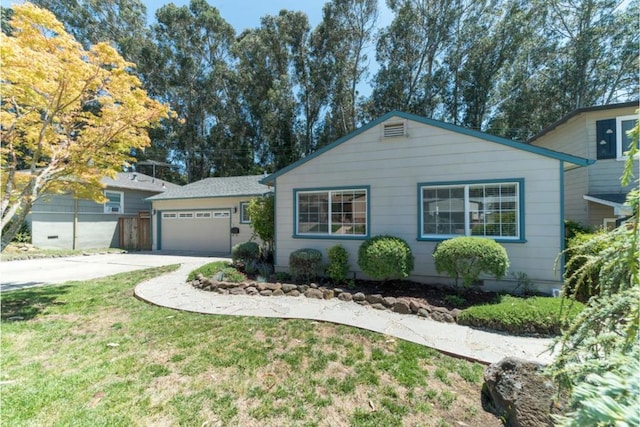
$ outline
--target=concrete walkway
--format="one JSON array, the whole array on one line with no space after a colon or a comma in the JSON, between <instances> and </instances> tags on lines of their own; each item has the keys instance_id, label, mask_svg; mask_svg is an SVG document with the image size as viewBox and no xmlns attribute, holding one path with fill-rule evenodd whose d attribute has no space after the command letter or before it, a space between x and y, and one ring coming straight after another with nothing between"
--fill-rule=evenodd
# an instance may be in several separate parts
<instances>
[{"instance_id":1,"label":"concrete walkway","mask_svg":"<svg viewBox=\"0 0 640 427\"><path fill-rule=\"evenodd\" d=\"M274 297L221 295L216 293L197 289L185 283L187 274L205 262L184 264L176 271L139 284L135 289L135 295L139 298L153 304L174 309L209 314L285 318L308 319L348 325L381 333L430 347L449 354L485 363L494 363L507 356L511 356L548 363L553 357L547 350L551 342L550 339L519 337L483 331L460 325L439 322L414 315L404 315L384 310L379 310L336 299L326 300L310 299L303 297L278 296Z\"/></svg>"}]
</instances>

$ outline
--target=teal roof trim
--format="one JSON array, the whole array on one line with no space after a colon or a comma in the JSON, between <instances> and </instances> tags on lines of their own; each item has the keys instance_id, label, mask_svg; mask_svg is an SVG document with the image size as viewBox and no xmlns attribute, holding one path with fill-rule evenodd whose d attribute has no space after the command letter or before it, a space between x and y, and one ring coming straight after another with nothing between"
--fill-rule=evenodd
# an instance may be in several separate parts
<instances>
[{"instance_id":1,"label":"teal roof trim","mask_svg":"<svg viewBox=\"0 0 640 427\"><path fill-rule=\"evenodd\" d=\"M399 111L392 111L374 120L313 153L266 177L260 181L263 184L272 184L277 178L332 149L341 144L393 117L397 117L455 132L529 152L561 161L568 162L580 166L587 166L596 162L595 160L578 157L540 147L534 146L463 127Z\"/></svg>"}]
</instances>

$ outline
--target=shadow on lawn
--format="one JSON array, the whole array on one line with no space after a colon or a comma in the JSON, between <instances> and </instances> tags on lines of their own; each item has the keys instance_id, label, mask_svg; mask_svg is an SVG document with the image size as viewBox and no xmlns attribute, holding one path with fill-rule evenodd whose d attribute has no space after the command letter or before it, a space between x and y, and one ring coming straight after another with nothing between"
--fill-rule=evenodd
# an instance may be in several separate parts
<instances>
[{"instance_id":1,"label":"shadow on lawn","mask_svg":"<svg viewBox=\"0 0 640 427\"><path fill-rule=\"evenodd\" d=\"M0 318L2 322L13 321L21 321L33 319L49 306L56 305L64 305L66 302L57 300L66 293L70 286L47 286L2 293L0 303Z\"/></svg>"}]
</instances>

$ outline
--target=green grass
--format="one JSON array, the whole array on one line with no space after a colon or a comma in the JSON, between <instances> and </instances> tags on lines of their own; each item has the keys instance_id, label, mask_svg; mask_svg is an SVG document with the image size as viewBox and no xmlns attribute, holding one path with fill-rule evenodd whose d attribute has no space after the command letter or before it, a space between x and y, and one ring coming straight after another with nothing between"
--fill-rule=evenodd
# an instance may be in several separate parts
<instances>
[{"instance_id":1,"label":"green grass","mask_svg":"<svg viewBox=\"0 0 640 427\"><path fill-rule=\"evenodd\" d=\"M459 323L474 326L498 330L516 334L556 335L560 333L563 326L580 312L584 306L578 302L570 302L560 298L546 297L539 297L523 298L505 295L497 303L470 307L464 310L459 317Z\"/></svg>"},{"instance_id":2,"label":"green grass","mask_svg":"<svg viewBox=\"0 0 640 427\"><path fill-rule=\"evenodd\" d=\"M204 315L170 310L149 305L133 297L134 284L177 267L173 266L127 273L97 280L7 292L1 295L2 318L0 392L3 425L20 426L51 425L87 426L206 425L434 425L434 420L443 420L453 425L462 420L471 425L500 426L498 419L482 410L479 398L483 366L443 355L434 350L379 334L344 326L309 321ZM443 383L438 377L448 378L450 384Z\"/></svg>"},{"instance_id":3,"label":"green grass","mask_svg":"<svg viewBox=\"0 0 640 427\"><path fill-rule=\"evenodd\" d=\"M188 281L191 281L197 278L198 275L201 274L205 277L211 277L216 273L224 269L232 267L230 263L225 261L218 261L216 262L208 263L190 272L187 278Z\"/></svg>"}]
</instances>

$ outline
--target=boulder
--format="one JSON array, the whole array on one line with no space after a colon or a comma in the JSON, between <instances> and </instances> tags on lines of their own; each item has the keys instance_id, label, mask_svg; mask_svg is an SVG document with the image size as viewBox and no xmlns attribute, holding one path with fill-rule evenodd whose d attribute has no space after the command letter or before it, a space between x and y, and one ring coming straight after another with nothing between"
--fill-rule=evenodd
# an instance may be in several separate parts
<instances>
[{"instance_id":1,"label":"boulder","mask_svg":"<svg viewBox=\"0 0 640 427\"><path fill-rule=\"evenodd\" d=\"M402 299L398 299L393 305L392 307L392 311L402 314L410 314L411 312L410 305L408 301Z\"/></svg>"},{"instance_id":2,"label":"boulder","mask_svg":"<svg viewBox=\"0 0 640 427\"><path fill-rule=\"evenodd\" d=\"M246 295L246 292L244 288L240 287L235 287L237 288L233 288L229 289L229 294L232 295Z\"/></svg>"},{"instance_id":3,"label":"boulder","mask_svg":"<svg viewBox=\"0 0 640 427\"><path fill-rule=\"evenodd\" d=\"M324 297L323 292L315 288L309 288L304 294L305 297L310 298L320 299L324 299Z\"/></svg>"},{"instance_id":4,"label":"boulder","mask_svg":"<svg viewBox=\"0 0 640 427\"><path fill-rule=\"evenodd\" d=\"M385 310L387 308L381 303L375 303L371 304L371 307L375 309L381 310Z\"/></svg>"},{"instance_id":5,"label":"boulder","mask_svg":"<svg viewBox=\"0 0 640 427\"><path fill-rule=\"evenodd\" d=\"M394 297L384 297L382 302L385 306L390 308L391 307L395 304L396 300L396 298Z\"/></svg>"},{"instance_id":6,"label":"boulder","mask_svg":"<svg viewBox=\"0 0 640 427\"><path fill-rule=\"evenodd\" d=\"M257 289L255 287L251 286L245 289L247 295L256 295L259 293Z\"/></svg>"},{"instance_id":7,"label":"boulder","mask_svg":"<svg viewBox=\"0 0 640 427\"><path fill-rule=\"evenodd\" d=\"M304 294L309 288L309 286L307 285L298 285L298 290L302 293Z\"/></svg>"},{"instance_id":8,"label":"boulder","mask_svg":"<svg viewBox=\"0 0 640 427\"><path fill-rule=\"evenodd\" d=\"M447 311L436 310L434 309L431 313L431 318L434 320L442 322L453 323L455 322L455 320L451 314Z\"/></svg>"},{"instance_id":9,"label":"boulder","mask_svg":"<svg viewBox=\"0 0 640 427\"><path fill-rule=\"evenodd\" d=\"M365 294L361 292L358 292L353 295L353 301L359 302L367 300Z\"/></svg>"},{"instance_id":10,"label":"boulder","mask_svg":"<svg viewBox=\"0 0 640 427\"><path fill-rule=\"evenodd\" d=\"M262 296L271 296L273 293L273 291L268 289L263 289L265 290L262 290L258 293Z\"/></svg>"},{"instance_id":11,"label":"boulder","mask_svg":"<svg viewBox=\"0 0 640 427\"><path fill-rule=\"evenodd\" d=\"M329 289L322 289L321 291L323 295L323 298L328 300L329 299L333 299L335 294L334 295L334 291Z\"/></svg>"},{"instance_id":12,"label":"boulder","mask_svg":"<svg viewBox=\"0 0 640 427\"><path fill-rule=\"evenodd\" d=\"M557 407L553 399L557 393L557 389L552 380L543 374L545 365L512 357L507 357L498 362L491 365L485 370L482 394L482 404L485 409L504 419L506 427L540 427L553 426L551 415Z\"/></svg>"},{"instance_id":13,"label":"boulder","mask_svg":"<svg viewBox=\"0 0 640 427\"><path fill-rule=\"evenodd\" d=\"M298 289L297 285L293 284L282 284L281 287L284 292L287 293Z\"/></svg>"},{"instance_id":14,"label":"boulder","mask_svg":"<svg viewBox=\"0 0 640 427\"><path fill-rule=\"evenodd\" d=\"M274 289L272 295L275 296L281 296L285 295L284 291L281 289Z\"/></svg>"},{"instance_id":15,"label":"boulder","mask_svg":"<svg viewBox=\"0 0 640 427\"><path fill-rule=\"evenodd\" d=\"M287 296L297 297L300 296L300 292L296 289L294 289L286 293Z\"/></svg>"},{"instance_id":16,"label":"boulder","mask_svg":"<svg viewBox=\"0 0 640 427\"><path fill-rule=\"evenodd\" d=\"M337 298L343 301L352 301L353 297L351 293L345 292L343 292L338 294Z\"/></svg>"},{"instance_id":17,"label":"boulder","mask_svg":"<svg viewBox=\"0 0 640 427\"><path fill-rule=\"evenodd\" d=\"M428 310L424 308L420 308L417 314L418 314L418 316L427 318L431 317L429 316L429 312Z\"/></svg>"},{"instance_id":18,"label":"boulder","mask_svg":"<svg viewBox=\"0 0 640 427\"><path fill-rule=\"evenodd\" d=\"M369 294L371 295L367 295L366 298L367 302L368 302L373 305L374 304L383 303L383 296L380 294Z\"/></svg>"},{"instance_id":19,"label":"boulder","mask_svg":"<svg viewBox=\"0 0 640 427\"><path fill-rule=\"evenodd\" d=\"M264 288L274 291L280 290L282 287L283 286L279 283L266 283Z\"/></svg>"},{"instance_id":20,"label":"boulder","mask_svg":"<svg viewBox=\"0 0 640 427\"><path fill-rule=\"evenodd\" d=\"M418 313L419 309L422 308L422 304L419 303L413 300L411 300L409 304L410 308L413 313Z\"/></svg>"}]
</instances>

